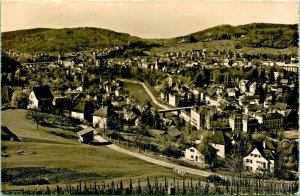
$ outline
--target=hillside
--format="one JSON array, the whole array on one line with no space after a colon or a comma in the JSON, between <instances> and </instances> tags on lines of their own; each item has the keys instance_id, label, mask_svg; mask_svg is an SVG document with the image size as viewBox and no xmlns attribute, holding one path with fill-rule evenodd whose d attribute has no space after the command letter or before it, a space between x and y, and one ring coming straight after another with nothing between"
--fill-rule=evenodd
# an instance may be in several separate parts
<instances>
[{"instance_id":1,"label":"hillside","mask_svg":"<svg viewBox=\"0 0 300 196\"><path fill-rule=\"evenodd\" d=\"M127 43L141 40L140 38L132 36L128 34L115 32L114 31L98 28L72 28L56 29L39 28L35 29L31 29L7 32L2 33L2 45L4 49L9 49L11 48L17 51L24 52L55 52L61 50L66 52L86 50L95 48L116 46L128 44Z\"/></svg>"},{"instance_id":2,"label":"hillside","mask_svg":"<svg viewBox=\"0 0 300 196\"><path fill-rule=\"evenodd\" d=\"M3 49L13 49L20 52L56 52L60 50L66 52L70 52L93 49L103 47L120 46L128 45L129 41L131 43L130 48L141 49L137 52L139 53L143 50L161 48L161 43L165 43L165 46L175 46L179 48L187 43L208 43L207 46L216 41L227 41L226 45L231 45L233 49L254 48L279 49L288 49L298 47L298 27L296 24L292 25L282 24L252 23L254 24L249 24L236 26L226 25L222 25L210 28L184 36L179 37L172 39L144 39L124 33L120 33L105 29L97 28L75 28L53 29L41 28L6 32L2 33L2 43ZM136 51L127 51L128 55L136 53Z\"/></svg>"},{"instance_id":3,"label":"hillside","mask_svg":"<svg viewBox=\"0 0 300 196\"><path fill-rule=\"evenodd\" d=\"M296 24L292 25L279 24L259 23L254 23L250 24L236 26L226 25L222 25L210 28L181 37L176 38L177 41L183 38L186 38L192 42L200 42L198 41L206 42L218 40L230 40L234 41L234 46L238 49L244 47L249 47L258 48L262 47L275 48L279 48L298 47L298 27Z\"/></svg>"},{"instance_id":4,"label":"hillside","mask_svg":"<svg viewBox=\"0 0 300 196\"><path fill-rule=\"evenodd\" d=\"M22 189L26 185L25 189L36 188L37 183L43 184L43 182L51 187L60 183L74 183L80 180L91 181L100 181L112 179L117 180L121 179L129 181L129 177L136 181L138 177L143 183L147 177L151 178L158 177L162 178L167 177L168 178L179 177L179 175L171 170L136 158L123 153L117 152L105 146L93 146L79 143L77 140L77 134L69 130L64 130L57 128L42 126L37 130L34 122L26 118L26 110L15 109L2 111L1 120L3 125L23 140L21 142L13 141L2 141L1 145L2 149L2 153L6 154L5 158L2 157L1 164L2 179L3 185L2 190L13 190ZM70 137L66 138L66 134L75 138Z\"/></svg>"}]
</instances>

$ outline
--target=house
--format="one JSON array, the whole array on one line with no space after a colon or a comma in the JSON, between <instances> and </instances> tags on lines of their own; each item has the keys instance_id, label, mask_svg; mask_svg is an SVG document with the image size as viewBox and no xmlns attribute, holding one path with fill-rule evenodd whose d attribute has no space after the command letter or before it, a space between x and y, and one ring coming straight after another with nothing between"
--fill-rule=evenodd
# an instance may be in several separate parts
<instances>
[{"instance_id":1,"label":"house","mask_svg":"<svg viewBox=\"0 0 300 196\"><path fill-rule=\"evenodd\" d=\"M254 95L256 92L257 87L257 83L255 82L251 83L250 83L249 87L249 91L250 95Z\"/></svg>"},{"instance_id":2,"label":"house","mask_svg":"<svg viewBox=\"0 0 300 196\"><path fill-rule=\"evenodd\" d=\"M252 149L244 156L243 161L246 168L246 170L256 173L259 173L265 171L274 172L274 161L275 161L273 153L269 150L265 150L257 147L252 147Z\"/></svg>"},{"instance_id":3,"label":"house","mask_svg":"<svg viewBox=\"0 0 300 196\"><path fill-rule=\"evenodd\" d=\"M243 129L242 127L243 132L247 133L250 132L250 133L256 131L257 131L257 130L259 126L259 124L258 120L253 117L249 117L248 115L244 115L242 119L242 123Z\"/></svg>"},{"instance_id":4,"label":"house","mask_svg":"<svg viewBox=\"0 0 300 196\"><path fill-rule=\"evenodd\" d=\"M53 102L53 106L56 110L57 112L62 113L64 109L65 110L70 110L72 105L72 100L66 97L54 97Z\"/></svg>"},{"instance_id":5,"label":"house","mask_svg":"<svg viewBox=\"0 0 300 196\"><path fill-rule=\"evenodd\" d=\"M108 107L106 106L104 107L103 107L96 111L92 114L93 118L93 125L94 127L98 127L104 129L108 128L107 127L107 119Z\"/></svg>"},{"instance_id":6,"label":"house","mask_svg":"<svg viewBox=\"0 0 300 196\"><path fill-rule=\"evenodd\" d=\"M239 88L241 93L246 93L244 92L248 91L248 87L250 82L249 80L240 80L239 84Z\"/></svg>"},{"instance_id":7,"label":"house","mask_svg":"<svg viewBox=\"0 0 300 196\"><path fill-rule=\"evenodd\" d=\"M194 107L196 108L191 109L191 119L190 117L191 121L190 122L192 126L196 127L199 130L201 127L201 115L199 109L200 108Z\"/></svg>"},{"instance_id":8,"label":"house","mask_svg":"<svg viewBox=\"0 0 300 196\"><path fill-rule=\"evenodd\" d=\"M263 121L262 125L263 127L268 129L271 130L278 130L283 128L283 126L284 120L282 115L278 113L267 113L263 115Z\"/></svg>"},{"instance_id":9,"label":"house","mask_svg":"<svg viewBox=\"0 0 300 196\"><path fill-rule=\"evenodd\" d=\"M172 126L168 127L168 131L165 132L164 135L167 135L171 137L171 138L175 138L177 139L183 134L175 127L177 126L171 125Z\"/></svg>"},{"instance_id":10,"label":"house","mask_svg":"<svg viewBox=\"0 0 300 196\"><path fill-rule=\"evenodd\" d=\"M92 141L93 141L94 134L94 130L90 127L85 129L84 129L78 132L77 133L78 137L79 135L79 141L83 143L88 143Z\"/></svg>"},{"instance_id":11,"label":"house","mask_svg":"<svg viewBox=\"0 0 300 196\"><path fill-rule=\"evenodd\" d=\"M185 159L192 161L199 162L199 163L203 163L205 162L205 158L203 154L198 150L194 147L191 147L186 149L184 155L185 153Z\"/></svg>"},{"instance_id":12,"label":"house","mask_svg":"<svg viewBox=\"0 0 300 196\"><path fill-rule=\"evenodd\" d=\"M94 106L91 103L87 102L85 103L80 103L74 106L71 110L71 117L77 119L79 119L81 121L85 120L92 121L91 114L92 114L94 110Z\"/></svg>"},{"instance_id":13,"label":"house","mask_svg":"<svg viewBox=\"0 0 300 196\"><path fill-rule=\"evenodd\" d=\"M179 96L177 92L173 91L174 92L170 92L168 96L169 98L169 104L176 107L179 106Z\"/></svg>"},{"instance_id":14,"label":"house","mask_svg":"<svg viewBox=\"0 0 300 196\"><path fill-rule=\"evenodd\" d=\"M235 115L231 115L229 118L229 126L231 127L232 131L236 131L238 132L242 130L242 115L240 114L234 114Z\"/></svg>"},{"instance_id":15,"label":"house","mask_svg":"<svg viewBox=\"0 0 300 196\"><path fill-rule=\"evenodd\" d=\"M28 99L28 103L27 108L30 109L39 108L43 111L50 111L52 104L54 98L50 90L50 87L48 86L42 86L38 87L33 87Z\"/></svg>"},{"instance_id":16,"label":"house","mask_svg":"<svg viewBox=\"0 0 300 196\"><path fill-rule=\"evenodd\" d=\"M230 142L229 140L231 140L223 133L225 132L219 131L214 131L214 132L210 139L210 145L217 150L217 155L220 157L225 158L225 155L228 150L227 150L229 146Z\"/></svg>"},{"instance_id":17,"label":"house","mask_svg":"<svg viewBox=\"0 0 300 196\"><path fill-rule=\"evenodd\" d=\"M229 127L229 121L228 114L224 112L220 113L218 113L212 110L210 110L205 117L205 128L208 130L214 130L216 128L222 128Z\"/></svg>"},{"instance_id":18,"label":"house","mask_svg":"<svg viewBox=\"0 0 300 196\"><path fill-rule=\"evenodd\" d=\"M236 92L235 88L227 88L227 93L229 97L235 97L236 96Z\"/></svg>"}]
</instances>

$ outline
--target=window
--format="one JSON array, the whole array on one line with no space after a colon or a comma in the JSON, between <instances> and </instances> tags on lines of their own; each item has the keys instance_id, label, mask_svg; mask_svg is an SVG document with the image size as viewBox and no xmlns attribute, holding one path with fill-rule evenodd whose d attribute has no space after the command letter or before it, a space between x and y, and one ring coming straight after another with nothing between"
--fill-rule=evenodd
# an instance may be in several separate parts
<instances>
[{"instance_id":1,"label":"window","mask_svg":"<svg viewBox=\"0 0 300 196\"><path fill-rule=\"evenodd\" d=\"M252 167L248 166L246 166L246 170L251 171L252 171Z\"/></svg>"},{"instance_id":2,"label":"window","mask_svg":"<svg viewBox=\"0 0 300 196\"><path fill-rule=\"evenodd\" d=\"M190 149L190 152L194 152L194 149Z\"/></svg>"},{"instance_id":3,"label":"window","mask_svg":"<svg viewBox=\"0 0 300 196\"><path fill-rule=\"evenodd\" d=\"M191 155L192 160L193 159L193 155Z\"/></svg>"},{"instance_id":4,"label":"window","mask_svg":"<svg viewBox=\"0 0 300 196\"><path fill-rule=\"evenodd\" d=\"M252 163L252 160L248 159L246 159L246 163Z\"/></svg>"}]
</instances>

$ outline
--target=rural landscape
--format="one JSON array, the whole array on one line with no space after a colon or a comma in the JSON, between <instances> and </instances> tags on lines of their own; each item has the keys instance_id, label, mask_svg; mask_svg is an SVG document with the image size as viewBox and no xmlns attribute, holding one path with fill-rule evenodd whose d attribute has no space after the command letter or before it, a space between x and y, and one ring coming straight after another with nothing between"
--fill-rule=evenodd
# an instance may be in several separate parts
<instances>
[{"instance_id":1,"label":"rural landscape","mask_svg":"<svg viewBox=\"0 0 300 196\"><path fill-rule=\"evenodd\" d=\"M61 28L39 28L2 32L1 65L1 190L3 194L114 195L128 194L157 195L209 194L234 195L288 195L298 193L299 159L298 131L299 85L298 77L299 49L298 24L252 23L240 25L221 25L173 38L145 38L95 27Z\"/></svg>"}]
</instances>

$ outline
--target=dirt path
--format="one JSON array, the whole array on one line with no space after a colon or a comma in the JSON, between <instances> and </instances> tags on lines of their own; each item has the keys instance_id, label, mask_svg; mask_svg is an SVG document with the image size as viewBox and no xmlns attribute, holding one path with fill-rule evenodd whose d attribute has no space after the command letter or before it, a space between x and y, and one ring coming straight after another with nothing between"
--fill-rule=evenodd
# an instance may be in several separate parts
<instances>
[{"instance_id":1,"label":"dirt path","mask_svg":"<svg viewBox=\"0 0 300 196\"><path fill-rule=\"evenodd\" d=\"M185 172L188 173L192 174L206 177L207 176L214 174L214 173L190 168L188 167L181 166L163 161L148 157L139 153L132 152L128 150L122 148L114 144L107 145L110 149L138 158L151 163L158 165L176 170L178 170L183 173ZM106 140L102 137L98 135L94 137L94 139L100 142L105 142Z\"/></svg>"}]
</instances>

